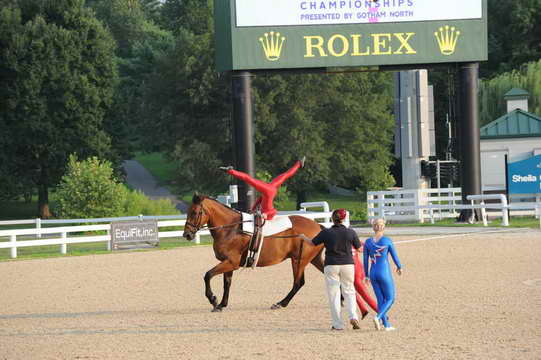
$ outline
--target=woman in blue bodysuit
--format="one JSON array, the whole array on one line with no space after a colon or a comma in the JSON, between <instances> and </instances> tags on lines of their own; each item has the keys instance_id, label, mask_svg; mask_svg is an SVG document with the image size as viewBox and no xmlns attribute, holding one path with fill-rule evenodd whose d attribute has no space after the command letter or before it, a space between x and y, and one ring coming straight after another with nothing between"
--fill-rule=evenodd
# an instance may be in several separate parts
<instances>
[{"instance_id":1,"label":"woman in blue bodysuit","mask_svg":"<svg viewBox=\"0 0 541 360\"><path fill-rule=\"evenodd\" d=\"M374 319L375 326L377 330L381 329L380 320L383 324L384 328L388 331L395 330L389 323L387 313L394 302L395 298L395 292L393 279L388 258L389 252L397 268L396 272L400 275L402 274L402 268L394 246L390 238L383 236L385 225L384 219L377 219L373 224L373 228L375 235L365 241L363 253L363 262L365 274L369 274L369 277L364 278L366 283L371 282L377 301L378 313Z\"/></svg>"}]
</instances>

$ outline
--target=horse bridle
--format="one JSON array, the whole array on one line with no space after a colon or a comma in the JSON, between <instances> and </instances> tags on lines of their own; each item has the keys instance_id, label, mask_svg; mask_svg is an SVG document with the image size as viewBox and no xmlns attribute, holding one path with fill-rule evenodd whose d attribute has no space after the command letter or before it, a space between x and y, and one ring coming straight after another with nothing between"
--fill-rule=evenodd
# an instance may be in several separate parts
<instances>
[{"instance_id":1,"label":"horse bridle","mask_svg":"<svg viewBox=\"0 0 541 360\"><path fill-rule=\"evenodd\" d=\"M204 214L206 214L206 211L202 205L201 204L200 209L196 216L197 224L197 225L191 222L187 221L186 222L185 224L190 226L195 229L194 234L198 232L203 226L202 224L201 226L201 220Z\"/></svg>"},{"instance_id":2,"label":"horse bridle","mask_svg":"<svg viewBox=\"0 0 541 360\"><path fill-rule=\"evenodd\" d=\"M224 225L212 227L201 225L201 219L203 215L207 213L207 212L201 204L200 209L197 213L195 221L197 222L197 225L194 223L188 221L187 220L185 224L190 226L195 229L194 234L203 229L212 230L229 227L237 225L247 221L242 221Z\"/></svg>"}]
</instances>

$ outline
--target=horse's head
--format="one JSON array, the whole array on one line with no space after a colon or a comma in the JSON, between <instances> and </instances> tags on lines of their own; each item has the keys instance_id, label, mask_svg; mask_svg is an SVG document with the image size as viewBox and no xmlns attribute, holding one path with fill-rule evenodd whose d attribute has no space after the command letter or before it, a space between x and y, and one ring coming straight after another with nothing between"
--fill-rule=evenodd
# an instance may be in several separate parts
<instances>
[{"instance_id":1,"label":"horse's head","mask_svg":"<svg viewBox=\"0 0 541 360\"><path fill-rule=\"evenodd\" d=\"M200 195L196 192L192 199L192 203L188 209L186 223L184 228L183 237L190 241L194 239L197 232L199 230L208 222L209 218L209 214L205 209L203 205L204 196Z\"/></svg>"}]
</instances>

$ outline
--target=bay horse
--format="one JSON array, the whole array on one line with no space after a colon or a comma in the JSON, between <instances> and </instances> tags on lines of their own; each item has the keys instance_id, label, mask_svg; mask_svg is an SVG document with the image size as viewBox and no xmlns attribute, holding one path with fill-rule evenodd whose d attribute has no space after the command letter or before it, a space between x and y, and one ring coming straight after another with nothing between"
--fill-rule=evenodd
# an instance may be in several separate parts
<instances>
[{"instance_id":1,"label":"bay horse","mask_svg":"<svg viewBox=\"0 0 541 360\"><path fill-rule=\"evenodd\" d=\"M229 292L234 271L238 269L245 263L251 235L242 231L242 213L206 196L195 193L188 211L183 236L189 240L193 240L197 231L207 225L213 238L213 248L216 258L221 262L205 273L204 277L205 287L205 294L213 308L213 312L222 311L228 304ZM257 267L263 267L277 264L291 258L293 275L293 286L289 293L280 301L271 306L272 310L286 307L294 296L305 283L304 274L305 267L310 263L323 273L322 245L315 246L307 243L300 237L303 235L311 239L319 233L323 227L313 220L301 216L291 215L292 228L271 236L266 236L260 251ZM219 305L216 297L212 291L210 284L212 277L223 273L223 296Z\"/></svg>"}]
</instances>

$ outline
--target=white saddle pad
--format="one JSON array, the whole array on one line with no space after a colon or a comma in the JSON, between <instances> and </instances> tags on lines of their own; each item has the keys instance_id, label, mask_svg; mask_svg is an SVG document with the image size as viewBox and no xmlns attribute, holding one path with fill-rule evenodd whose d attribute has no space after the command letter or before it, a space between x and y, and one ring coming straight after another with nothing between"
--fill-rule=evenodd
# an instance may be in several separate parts
<instances>
[{"instance_id":1,"label":"white saddle pad","mask_svg":"<svg viewBox=\"0 0 541 360\"><path fill-rule=\"evenodd\" d=\"M291 221L287 215L277 215L271 220L265 221L262 232L263 232L263 236L273 235L292 228L292 224ZM244 232L250 233L254 233L254 215L252 214L242 213L242 218L243 222L242 227Z\"/></svg>"}]
</instances>

